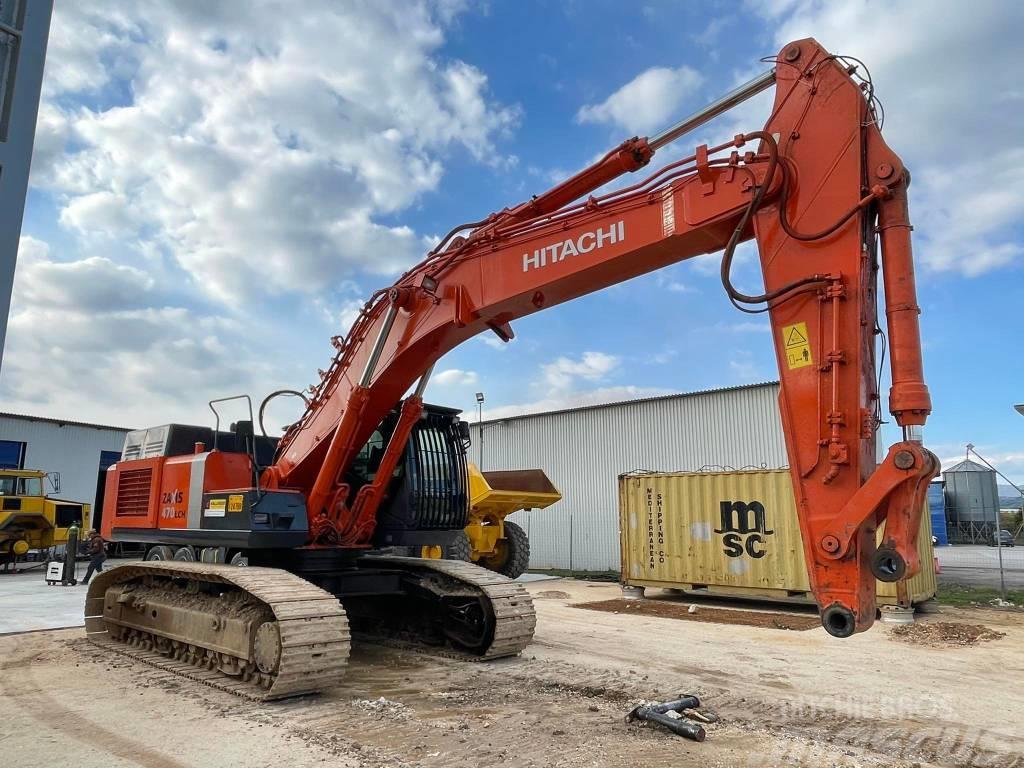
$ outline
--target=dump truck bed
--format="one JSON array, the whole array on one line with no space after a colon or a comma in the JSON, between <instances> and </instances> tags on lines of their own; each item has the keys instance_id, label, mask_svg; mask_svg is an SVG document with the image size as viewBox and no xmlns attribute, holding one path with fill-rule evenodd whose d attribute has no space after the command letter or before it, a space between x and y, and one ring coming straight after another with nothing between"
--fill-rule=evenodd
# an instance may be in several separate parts
<instances>
[{"instance_id":1,"label":"dump truck bed","mask_svg":"<svg viewBox=\"0 0 1024 768\"><path fill-rule=\"evenodd\" d=\"M538 469L481 472L475 465L469 464L471 508L478 512L487 511L500 516L504 516L523 509L543 509L560 500L561 495L542 470Z\"/></svg>"}]
</instances>

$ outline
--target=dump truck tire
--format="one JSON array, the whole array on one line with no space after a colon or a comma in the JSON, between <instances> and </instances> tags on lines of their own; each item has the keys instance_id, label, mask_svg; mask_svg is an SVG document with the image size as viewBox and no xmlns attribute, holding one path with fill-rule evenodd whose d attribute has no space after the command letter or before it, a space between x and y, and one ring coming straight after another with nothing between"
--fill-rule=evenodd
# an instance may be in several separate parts
<instances>
[{"instance_id":1,"label":"dump truck tire","mask_svg":"<svg viewBox=\"0 0 1024 768\"><path fill-rule=\"evenodd\" d=\"M470 562L472 559L472 546L468 534L464 531L460 531L448 546L444 547L444 559Z\"/></svg>"},{"instance_id":2,"label":"dump truck tire","mask_svg":"<svg viewBox=\"0 0 1024 768\"><path fill-rule=\"evenodd\" d=\"M497 571L511 579L517 578L527 571L529 563L530 548L528 536L525 531L517 524L506 520L504 526L506 549L505 561Z\"/></svg>"},{"instance_id":3,"label":"dump truck tire","mask_svg":"<svg viewBox=\"0 0 1024 768\"><path fill-rule=\"evenodd\" d=\"M147 561L170 561L174 559L174 552L173 548L165 545L157 545L150 548L147 552L144 559Z\"/></svg>"}]
</instances>

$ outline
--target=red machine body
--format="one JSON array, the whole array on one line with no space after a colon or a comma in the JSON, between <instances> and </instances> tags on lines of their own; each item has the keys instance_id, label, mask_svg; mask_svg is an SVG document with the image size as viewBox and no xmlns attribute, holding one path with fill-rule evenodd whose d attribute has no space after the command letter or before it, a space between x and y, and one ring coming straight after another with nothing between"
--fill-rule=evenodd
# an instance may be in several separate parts
<instances>
[{"instance_id":1,"label":"red machine body","mask_svg":"<svg viewBox=\"0 0 1024 768\"><path fill-rule=\"evenodd\" d=\"M639 169L681 131L624 142L595 165L533 199L452 231L430 255L387 289L374 293L347 336L334 339L338 354L313 390L306 412L282 437L275 462L261 473L260 488L301 493L309 513L310 546L368 547L384 488L378 481L354 491L345 481L345 473L373 431L418 380L417 392L405 399L377 477L389 477L422 410L422 391L435 360L481 331L511 339L513 320L691 257L725 249L721 274L729 297L740 309L769 312L782 385L780 403L811 583L829 631L841 637L869 628L875 617L875 579L896 580L919 570L915 541L926 485L939 469L935 457L921 446L919 431L932 407L923 378L906 190L910 176L880 135L870 85L854 79L855 68L808 38L784 47L771 77L762 77L757 90L775 82L775 104L764 128L711 148L704 146L639 183L598 196L582 198L623 173ZM875 355L879 250L883 269L892 386L888 406L906 435L875 467L880 408ZM748 297L732 288L728 273L737 243L756 239L766 293ZM160 495L180 491L196 461L170 459L150 469L161 474ZM203 490L232 488L247 471L217 460L208 468ZM143 515L150 525L175 527L181 507L153 497ZM111 473L110 483L121 484L144 465L128 462ZM876 548L876 527L885 522L885 540ZM168 521L153 519L165 506L173 512Z\"/></svg>"},{"instance_id":2,"label":"red machine body","mask_svg":"<svg viewBox=\"0 0 1024 768\"><path fill-rule=\"evenodd\" d=\"M157 544L183 543L198 547L224 547L224 554L242 552L251 547L297 547L306 543L307 530L304 499L298 491L276 491L268 495L253 486L253 461L249 453L217 450L207 451L200 445L194 453L182 455L162 455L119 462L107 471L101 534L105 539ZM252 513L258 499L260 512Z\"/></svg>"}]
</instances>

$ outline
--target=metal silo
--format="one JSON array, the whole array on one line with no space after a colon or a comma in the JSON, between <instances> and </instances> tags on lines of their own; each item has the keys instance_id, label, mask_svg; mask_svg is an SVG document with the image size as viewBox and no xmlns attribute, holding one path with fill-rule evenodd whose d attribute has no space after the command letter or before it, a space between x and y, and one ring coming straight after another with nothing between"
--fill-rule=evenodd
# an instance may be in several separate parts
<instances>
[{"instance_id":1,"label":"metal silo","mask_svg":"<svg viewBox=\"0 0 1024 768\"><path fill-rule=\"evenodd\" d=\"M950 531L951 537L959 541L979 542L986 541L988 533L994 530L998 517L999 499L995 472L987 467L966 459L943 472L945 487L945 502L948 520L955 531Z\"/></svg>"}]
</instances>

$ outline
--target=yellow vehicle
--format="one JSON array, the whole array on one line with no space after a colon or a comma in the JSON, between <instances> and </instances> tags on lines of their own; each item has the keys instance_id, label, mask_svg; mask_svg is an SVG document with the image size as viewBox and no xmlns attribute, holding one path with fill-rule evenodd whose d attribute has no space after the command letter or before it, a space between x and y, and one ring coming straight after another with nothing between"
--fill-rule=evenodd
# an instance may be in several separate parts
<instances>
[{"instance_id":1,"label":"yellow vehicle","mask_svg":"<svg viewBox=\"0 0 1024 768\"><path fill-rule=\"evenodd\" d=\"M468 463L470 499L469 521L463 536L459 536L444 552L445 558L469 561L515 579L527 570L529 559L529 540L526 533L518 524L504 519L512 512L528 509L543 509L560 500L561 495L541 469L481 472L476 465Z\"/></svg>"},{"instance_id":2,"label":"yellow vehicle","mask_svg":"<svg viewBox=\"0 0 1024 768\"><path fill-rule=\"evenodd\" d=\"M46 496L44 485L47 475L41 470L0 470L0 560L6 568L31 550L49 550L52 546L67 543L68 528L74 525L81 527L90 520L90 505ZM59 477L53 474L55 492L59 492Z\"/></svg>"}]
</instances>

